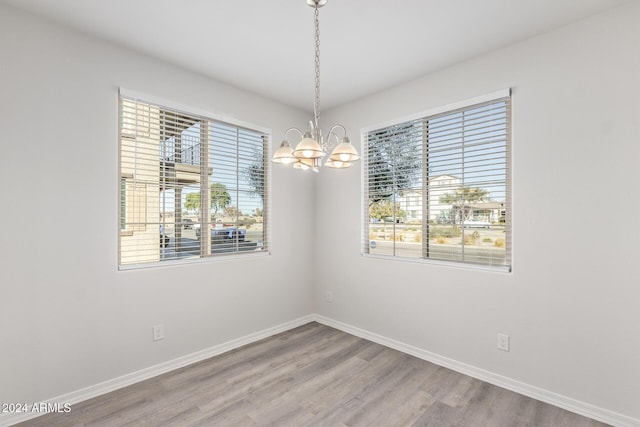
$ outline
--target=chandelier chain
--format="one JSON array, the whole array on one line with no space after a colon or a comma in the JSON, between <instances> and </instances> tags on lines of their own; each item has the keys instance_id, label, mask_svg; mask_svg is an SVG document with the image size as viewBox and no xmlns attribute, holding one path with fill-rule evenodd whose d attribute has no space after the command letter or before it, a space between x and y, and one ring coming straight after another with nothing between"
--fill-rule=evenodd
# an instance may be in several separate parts
<instances>
[{"instance_id":1,"label":"chandelier chain","mask_svg":"<svg viewBox=\"0 0 640 427\"><path fill-rule=\"evenodd\" d=\"M320 89L320 42L319 19L319 9L317 5L314 9L315 38L315 88L314 111L314 124L317 128L319 119L319 111Z\"/></svg>"}]
</instances>

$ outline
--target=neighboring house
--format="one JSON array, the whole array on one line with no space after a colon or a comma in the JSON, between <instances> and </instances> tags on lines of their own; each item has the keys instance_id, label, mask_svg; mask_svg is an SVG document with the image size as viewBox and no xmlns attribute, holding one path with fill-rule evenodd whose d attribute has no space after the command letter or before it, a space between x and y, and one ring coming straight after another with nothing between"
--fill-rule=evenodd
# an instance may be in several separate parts
<instances>
[{"instance_id":1,"label":"neighboring house","mask_svg":"<svg viewBox=\"0 0 640 427\"><path fill-rule=\"evenodd\" d=\"M466 219L472 218L492 223L504 222L504 220L506 213L504 202L496 201L487 201L483 202L477 202L466 205L469 213Z\"/></svg>"},{"instance_id":2,"label":"neighboring house","mask_svg":"<svg viewBox=\"0 0 640 427\"><path fill-rule=\"evenodd\" d=\"M464 212L464 219L479 219L494 223L501 221L505 215L504 202L496 201L475 202L466 204L462 206L441 203L440 200L442 196L455 190L461 186L461 180L456 175L441 175L430 179L428 188L429 194L429 206L423 206L422 188L404 190L396 200L400 209L406 213L406 222L420 222L423 218L423 212L428 209L428 219L433 222L440 223L448 223L454 220L460 221L460 217L456 219L456 212Z\"/></svg>"},{"instance_id":3,"label":"neighboring house","mask_svg":"<svg viewBox=\"0 0 640 427\"><path fill-rule=\"evenodd\" d=\"M429 192L429 220L436 221L451 210L452 205L440 204L440 199L443 195L452 191L460 186L460 179L453 175L440 175L430 179L428 188ZM421 188L404 190L396 200L401 209L406 213L406 221L410 222L414 221L418 222L423 220L423 198ZM428 208L425 205L424 209Z\"/></svg>"}]
</instances>

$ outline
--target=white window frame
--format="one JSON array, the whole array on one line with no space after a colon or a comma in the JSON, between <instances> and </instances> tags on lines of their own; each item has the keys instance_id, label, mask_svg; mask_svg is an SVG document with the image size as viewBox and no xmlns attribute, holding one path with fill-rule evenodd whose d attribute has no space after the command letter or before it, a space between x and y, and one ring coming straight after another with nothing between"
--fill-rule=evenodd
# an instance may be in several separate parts
<instances>
[{"instance_id":1,"label":"white window frame","mask_svg":"<svg viewBox=\"0 0 640 427\"><path fill-rule=\"evenodd\" d=\"M271 129L218 113L214 113L195 107L185 105L159 97L127 89L120 87L118 98L119 111L118 132L118 165L118 269L123 270L182 264L246 258L269 255L271 238L270 231L270 196L271 168L268 159L271 136ZM138 226L123 225L123 219L130 216L127 210L131 191L127 188L135 179L129 170L123 171L123 139L132 140L130 131L125 130L126 123L123 119L122 99L148 104L163 110L180 113L205 120L209 129L213 126L231 127L246 132L250 132L262 135L263 159L263 188L262 213L263 223L262 240L258 242L257 250L243 251L235 250L230 253L216 254L206 250L206 246L210 245L213 238L207 233L201 233L201 243L202 249L197 257L189 257L178 259L122 263L123 239L132 236ZM210 185L206 176L211 167L207 163L209 157L205 154L200 160L199 168L201 177ZM137 134L145 134L144 126L136 126ZM213 223L206 219L201 221L207 229ZM217 138L209 134L207 138L210 143ZM201 218L209 218L208 209L206 214L202 213ZM147 221L148 224L158 228L156 223ZM208 204L207 195L202 202ZM127 194L123 196L122 191L124 187ZM207 188L202 194L209 193ZM238 161L238 152L234 160ZM160 238L157 245L161 245ZM152 131L148 128L147 133Z\"/></svg>"},{"instance_id":2,"label":"white window frame","mask_svg":"<svg viewBox=\"0 0 640 427\"><path fill-rule=\"evenodd\" d=\"M362 255L371 258L415 262L502 272L511 272L513 263L512 244L512 201L511 182L512 170L511 149L513 141L512 132L511 107L512 100L511 89L507 88L502 90L427 110L404 117L365 127L361 129L361 138L363 150L363 158L361 174L362 202ZM370 253L372 249L369 232L371 228L369 209L369 168L367 155L368 151L368 135L372 132L380 131L386 128L419 120L427 120L444 114L456 112L501 99L507 99L507 148L505 172L506 176L506 191L503 211L506 209L505 222L506 245L505 249L506 265L489 265L478 263L437 259L425 257L424 247L428 245L428 219L422 221L423 237L421 244L423 251L423 257L404 257L396 255L395 252L391 255ZM427 165L423 164L422 169L423 181L427 176ZM423 197L428 197L428 193L424 193Z\"/></svg>"}]
</instances>

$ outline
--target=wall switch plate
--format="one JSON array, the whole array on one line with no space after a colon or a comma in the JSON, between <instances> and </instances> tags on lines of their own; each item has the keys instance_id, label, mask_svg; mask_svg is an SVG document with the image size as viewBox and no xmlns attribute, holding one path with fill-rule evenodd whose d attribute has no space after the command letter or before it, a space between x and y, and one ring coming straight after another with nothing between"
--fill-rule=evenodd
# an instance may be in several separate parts
<instances>
[{"instance_id":1,"label":"wall switch plate","mask_svg":"<svg viewBox=\"0 0 640 427\"><path fill-rule=\"evenodd\" d=\"M327 290L325 296L325 298L327 302L333 302L333 292L329 290Z\"/></svg>"},{"instance_id":2,"label":"wall switch plate","mask_svg":"<svg viewBox=\"0 0 640 427\"><path fill-rule=\"evenodd\" d=\"M164 328L163 324L158 324L153 326L152 331L153 329L153 341L156 341L164 339Z\"/></svg>"},{"instance_id":3,"label":"wall switch plate","mask_svg":"<svg viewBox=\"0 0 640 427\"><path fill-rule=\"evenodd\" d=\"M505 334L498 334L497 337L497 348L500 350L508 352L510 351L510 336Z\"/></svg>"}]
</instances>

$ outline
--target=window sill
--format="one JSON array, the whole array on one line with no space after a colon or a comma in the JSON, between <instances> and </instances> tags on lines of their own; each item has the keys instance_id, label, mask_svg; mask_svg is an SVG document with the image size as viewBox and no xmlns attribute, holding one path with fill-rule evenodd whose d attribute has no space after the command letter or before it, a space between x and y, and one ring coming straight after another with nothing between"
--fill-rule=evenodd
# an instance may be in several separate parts
<instances>
[{"instance_id":1,"label":"window sill","mask_svg":"<svg viewBox=\"0 0 640 427\"><path fill-rule=\"evenodd\" d=\"M264 250L260 251L254 251L247 253L220 255L205 257L196 257L145 263L139 264L127 264L118 266L118 270L121 271L136 270L149 268L168 267L179 265L188 265L206 263L213 263L229 261L239 261L269 256L272 254L269 250Z\"/></svg>"},{"instance_id":2,"label":"window sill","mask_svg":"<svg viewBox=\"0 0 640 427\"><path fill-rule=\"evenodd\" d=\"M417 258L411 258L394 256L376 255L366 253L362 253L361 256L366 259L372 259L396 262L403 262L416 263L426 265L432 265L458 269L475 270L499 273L512 273L512 266L479 264L440 260Z\"/></svg>"}]
</instances>

